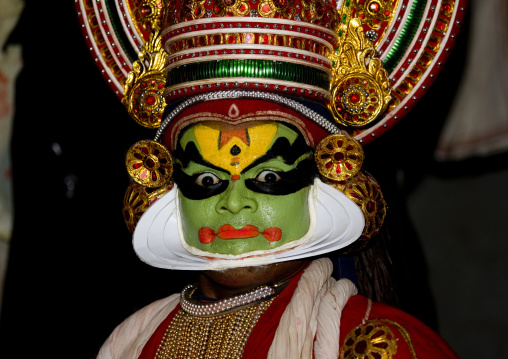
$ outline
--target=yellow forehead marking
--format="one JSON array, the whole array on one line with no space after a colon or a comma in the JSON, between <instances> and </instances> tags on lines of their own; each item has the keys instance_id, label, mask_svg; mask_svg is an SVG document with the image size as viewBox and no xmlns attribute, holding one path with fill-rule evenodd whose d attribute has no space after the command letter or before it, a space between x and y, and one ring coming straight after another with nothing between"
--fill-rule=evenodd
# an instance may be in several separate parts
<instances>
[{"instance_id":1,"label":"yellow forehead marking","mask_svg":"<svg viewBox=\"0 0 508 359\"><path fill-rule=\"evenodd\" d=\"M204 160L209 162L214 165L227 170L233 175L238 175L249 165L258 158L266 153L277 131L278 127L277 123L270 123L257 125L239 130L222 131L202 124L195 125L193 129Z\"/></svg>"}]
</instances>

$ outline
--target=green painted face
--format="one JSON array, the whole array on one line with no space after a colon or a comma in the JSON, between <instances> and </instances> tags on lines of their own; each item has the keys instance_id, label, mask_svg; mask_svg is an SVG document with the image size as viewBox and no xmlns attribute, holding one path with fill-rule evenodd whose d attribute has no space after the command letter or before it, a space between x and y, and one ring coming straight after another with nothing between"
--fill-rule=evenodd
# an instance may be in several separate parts
<instances>
[{"instance_id":1,"label":"green painted face","mask_svg":"<svg viewBox=\"0 0 508 359\"><path fill-rule=\"evenodd\" d=\"M175 153L175 169L174 178L180 189L179 200L183 232L186 243L204 252L235 255L261 250L269 250L303 237L309 229L310 219L308 207L308 193L314 177L314 167L311 150L297 132L280 123L271 122L237 126L231 126L215 123L201 123L193 126L180 137L178 149Z\"/></svg>"}]
</instances>

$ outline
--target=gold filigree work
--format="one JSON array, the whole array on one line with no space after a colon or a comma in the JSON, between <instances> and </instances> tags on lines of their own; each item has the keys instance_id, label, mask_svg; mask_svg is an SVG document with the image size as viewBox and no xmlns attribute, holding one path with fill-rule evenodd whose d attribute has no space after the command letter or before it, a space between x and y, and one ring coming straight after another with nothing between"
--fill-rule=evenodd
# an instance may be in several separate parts
<instances>
[{"instance_id":1,"label":"gold filigree work","mask_svg":"<svg viewBox=\"0 0 508 359\"><path fill-rule=\"evenodd\" d=\"M244 16L248 13L250 9L249 5L247 1L237 0L217 0L215 5L213 7L213 11L215 15L220 17L229 16Z\"/></svg>"},{"instance_id":2,"label":"gold filigree work","mask_svg":"<svg viewBox=\"0 0 508 359\"><path fill-rule=\"evenodd\" d=\"M273 18L277 18L290 19L294 13L294 9L293 5L295 0L265 0L260 3L258 7L258 12L260 16L264 17Z\"/></svg>"},{"instance_id":3,"label":"gold filigree work","mask_svg":"<svg viewBox=\"0 0 508 359\"><path fill-rule=\"evenodd\" d=\"M129 150L126 157L126 167L128 172L135 182L143 186L151 188L157 188L167 184L170 181L172 173L172 159L166 147L159 143L152 140L143 140L134 144Z\"/></svg>"},{"instance_id":4,"label":"gold filigree work","mask_svg":"<svg viewBox=\"0 0 508 359\"><path fill-rule=\"evenodd\" d=\"M269 18L288 19L316 24L334 30L338 22L337 10L333 4L324 0L263 0L259 1L235 0L217 0L213 1L197 0L184 0L176 2L177 1L164 2L163 21L166 27L184 22L198 19L204 17L262 17Z\"/></svg>"},{"instance_id":5,"label":"gold filigree work","mask_svg":"<svg viewBox=\"0 0 508 359\"><path fill-rule=\"evenodd\" d=\"M318 145L314 151L315 159L318 168L321 175L333 181L342 181L355 176L360 171L364 157L362 146L352 137L346 134L332 134L323 139Z\"/></svg>"},{"instance_id":6,"label":"gold filigree work","mask_svg":"<svg viewBox=\"0 0 508 359\"><path fill-rule=\"evenodd\" d=\"M248 44L271 45L286 47L285 51L291 51L291 49L296 49L308 51L326 57L330 54L330 50L324 43L298 36L282 35L277 35L266 33L254 33L248 32L246 33L239 32L235 33L212 34L184 37L169 43L167 45L172 55L184 50L195 49L199 52L199 48L213 45L230 44L228 45L243 44Z\"/></svg>"},{"instance_id":7,"label":"gold filigree work","mask_svg":"<svg viewBox=\"0 0 508 359\"><path fill-rule=\"evenodd\" d=\"M127 3L131 18L138 29L142 29L146 31L150 32L160 16L162 7L162 0L135 0L131 2L127 1ZM130 6L132 3L132 7Z\"/></svg>"},{"instance_id":8,"label":"gold filigree work","mask_svg":"<svg viewBox=\"0 0 508 359\"><path fill-rule=\"evenodd\" d=\"M330 90L331 94L330 108L336 121L344 126L355 127L362 127L372 122L385 111L391 98L390 84L387 71L383 67L381 60L375 56L375 50L370 41L366 39L361 22L358 18L354 18L349 21L348 26L338 29L342 32L339 41L339 46L334 54L330 56L333 68Z\"/></svg>"},{"instance_id":9,"label":"gold filigree work","mask_svg":"<svg viewBox=\"0 0 508 359\"><path fill-rule=\"evenodd\" d=\"M129 186L124 197L123 207L122 211L124 216L124 220L129 231L133 233L137 223L142 215L148 208L151 204L171 190L174 184L171 180L166 186L155 189L144 187L134 182Z\"/></svg>"},{"instance_id":10,"label":"gold filigree work","mask_svg":"<svg viewBox=\"0 0 508 359\"><path fill-rule=\"evenodd\" d=\"M357 10L356 18L357 17L363 21L361 22L368 24L368 26L374 29L378 29L384 21L391 22L393 18L398 1L393 2L392 0L389 1L385 0L371 0L362 2L359 1L355 3Z\"/></svg>"},{"instance_id":11,"label":"gold filigree work","mask_svg":"<svg viewBox=\"0 0 508 359\"><path fill-rule=\"evenodd\" d=\"M302 17L307 21L311 23L315 23L320 22L323 18L326 12L325 3L321 0L302 0L303 9L302 10ZM332 16L336 19L336 12L332 12Z\"/></svg>"},{"instance_id":12,"label":"gold filigree work","mask_svg":"<svg viewBox=\"0 0 508 359\"><path fill-rule=\"evenodd\" d=\"M185 0L180 2L180 13L182 18L190 20L195 20L201 18L206 15L205 5L204 7L205 0Z\"/></svg>"},{"instance_id":13,"label":"gold filigree work","mask_svg":"<svg viewBox=\"0 0 508 359\"><path fill-rule=\"evenodd\" d=\"M343 359L354 359L358 358L371 359L390 359L394 357L397 351L397 342L393 333L389 327L379 320L370 320L362 324L358 325L349 332L345 339L340 358Z\"/></svg>"},{"instance_id":14,"label":"gold filigree work","mask_svg":"<svg viewBox=\"0 0 508 359\"><path fill-rule=\"evenodd\" d=\"M138 56L139 60L135 61L133 65L133 69L129 74L125 86L122 101L129 114L137 123L149 128L159 128L163 112L166 105L163 94L165 89L164 67L168 55L161 46L161 40L159 26L157 22L154 30L151 34L149 39L143 46Z\"/></svg>"},{"instance_id":15,"label":"gold filigree work","mask_svg":"<svg viewBox=\"0 0 508 359\"><path fill-rule=\"evenodd\" d=\"M386 214L386 204L382 193L380 187L373 177L369 173L362 171L355 177L350 180L345 186L344 193L360 207L363 213L365 220L365 226L362 235L362 239L369 239L373 236L378 233L384 221Z\"/></svg>"}]
</instances>

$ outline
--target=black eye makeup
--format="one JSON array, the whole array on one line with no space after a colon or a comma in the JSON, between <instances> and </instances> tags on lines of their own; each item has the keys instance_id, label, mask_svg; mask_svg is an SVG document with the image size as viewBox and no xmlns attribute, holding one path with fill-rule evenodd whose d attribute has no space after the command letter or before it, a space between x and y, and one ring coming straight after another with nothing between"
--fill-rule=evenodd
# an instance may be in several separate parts
<instances>
[{"instance_id":1,"label":"black eye makeup","mask_svg":"<svg viewBox=\"0 0 508 359\"><path fill-rule=\"evenodd\" d=\"M193 175L187 175L183 171L180 163L175 164L173 178L179 189L186 198L196 200L205 199L219 194L223 192L228 188L229 182L228 180L221 180L218 176L211 172L204 172Z\"/></svg>"},{"instance_id":2,"label":"black eye makeup","mask_svg":"<svg viewBox=\"0 0 508 359\"><path fill-rule=\"evenodd\" d=\"M273 195L285 195L294 193L308 186L312 185L316 174L315 165L311 159L307 159L300 162L295 169L286 172L282 171L264 170L259 173L255 178L245 179L245 185L248 189L258 193L261 193Z\"/></svg>"},{"instance_id":3,"label":"black eye makeup","mask_svg":"<svg viewBox=\"0 0 508 359\"><path fill-rule=\"evenodd\" d=\"M204 187L208 188L213 186L219 183L221 180L219 177L214 174L210 172L206 172L197 176L194 182L198 185Z\"/></svg>"},{"instance_id":4,"label":"black eye makeup","mask_svg":"<svg viewBox=\"0 0 508 359\"><path fill-rule=\"evenodd\" d=\"M282 178L281 177L277 172L269 170L264 170L258 174L255 178L256 181L261 182L270 183L274 183L280 180Z\"/></svg>"}]
</instances>

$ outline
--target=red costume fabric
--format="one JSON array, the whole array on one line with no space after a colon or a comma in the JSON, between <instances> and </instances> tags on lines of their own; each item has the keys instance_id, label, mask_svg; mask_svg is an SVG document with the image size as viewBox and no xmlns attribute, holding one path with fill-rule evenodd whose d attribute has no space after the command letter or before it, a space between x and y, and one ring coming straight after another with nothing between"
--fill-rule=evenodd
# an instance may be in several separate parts
<instances>
[{"instance_id":1,"label":"red costume fabric","mask_svg":"<svg viewBox=\"0 0 508 359\"><path fill-rule=\"evenodd\" d=\"M280 319L292 297L303 271L292 278L287 286L277 297L261 317L250 335L245 347L244 352L243 359L266 358L267 354L272 342L279 323ZM139 359L152 359L154 356L167 328L176 314L181 308L178 304L167 318L162 322L149 340L145 346Z\"/></svg>"},{"instance_id":2,"label":"red costume fabric","mask_svg":"<svg viewBox=\"0 0 508 359\"><path fill-rule=\"evenodd\" d=\"M399 328L397 326L385 321L382 322L389 327L395 336L397 343L397 351L393 358L414 358L409 345L413 346L417 358L459 358L456 354L440 336L427 326L417 319L410 315L402 311L387 305L379 303L372 303L372 308L369 316L369 320L386 319L397 324ZM341 325L340 342L343 346L346 337L354 327L362 323L362 320L365 316L368 306L368 299L360 295L357 295L350 298L342 313ZM400 327L408 333L410 340L410 344L406 341Z\"/></svg>"},{"instance_id":3,"label":"red costume fabric","mask_svg":"<svg viewBox=\"0 0 508 359\"><path fill-rule=\"evenodd\" d=\"M414 354L419 358L430 358L434 359L447 358L459 358L452 349L446 344L442 338L420 321L406 313L390 306L378 303L373 303L367 320L379 319L385 325L389 327L394 335L397 345L396 353L392 358L415 358ZM302 273L291 279L289 284L273 302L259 320L248 339L244 350L243 359L266 358L271 345L281 317L292 297ZM346 336L357 326L361 324L368 310L369 300L359 294L350 298L342 313L340 339L341 346L345 343ZM153 359L168 326L177 312L182 308L178 304L167 318L162 322L146 344L139 359Z\"/></svg>"}]
</instances>

